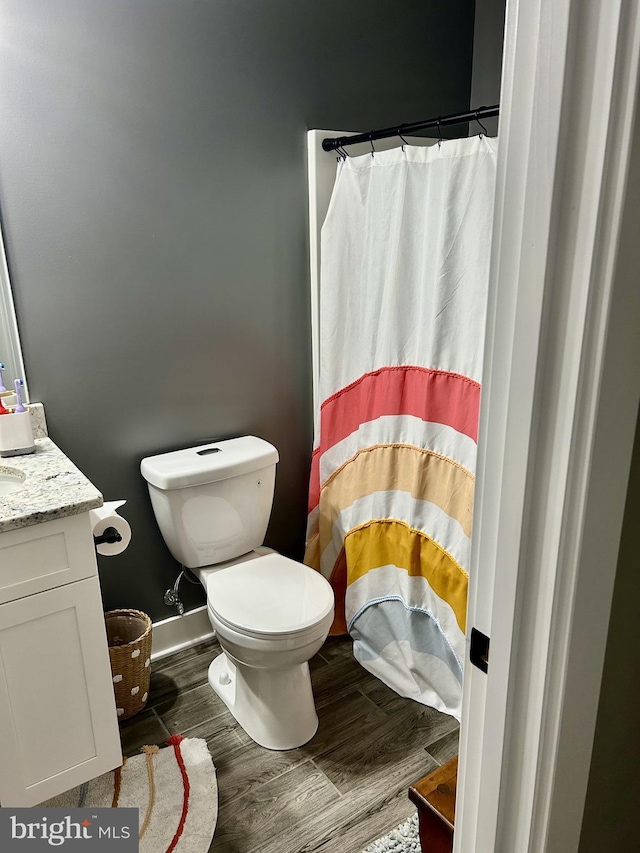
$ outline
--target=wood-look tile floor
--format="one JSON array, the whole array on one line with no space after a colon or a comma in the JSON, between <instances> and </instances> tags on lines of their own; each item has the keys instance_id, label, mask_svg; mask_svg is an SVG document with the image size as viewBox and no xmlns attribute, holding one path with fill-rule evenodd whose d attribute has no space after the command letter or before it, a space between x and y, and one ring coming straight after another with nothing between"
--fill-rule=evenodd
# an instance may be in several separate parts
<instances>
[{"instance_id":1,"label":"wood-look tile floor","mask_svg":"<svg viewBox=\"0 0 640 853\"><path fill-rule=\"evenodd\" d=\"M210 853L359 853L368 843L391 830L415 811L407 796L408 786L458 753L458 725L456 719L400 697L363 669L353 658L350 639L329 639L310 664L320 728L312 740L301 748L284 752L269 751L252 742L207 683L208 665L221 648L214 639L152 664L151 689L148 709L120 726L124 753L134 755L143 744L162 743L172 732L206 739L216 767L219 791L219 817Z\"/></svg>"}]
</instances>

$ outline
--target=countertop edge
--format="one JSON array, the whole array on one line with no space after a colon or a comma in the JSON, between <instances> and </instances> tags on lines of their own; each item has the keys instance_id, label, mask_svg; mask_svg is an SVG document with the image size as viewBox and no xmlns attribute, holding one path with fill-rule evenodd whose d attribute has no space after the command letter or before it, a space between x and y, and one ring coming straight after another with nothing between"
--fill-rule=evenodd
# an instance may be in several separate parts
<instances>
[{"instance_id":1,"label":"countertop edge","mask_svg":"<svg viewBox=\"0 0 640 853\"><path fill-rule=\"evenodd\" d=\"M15 491L0 497L0 534L56 519L84 513L102 506L104 502L103 495L86 477L50 438L36 439L36 453L0 459L0 468L6 471L18 471L24 478L24 485Z\"/></svg>"}]
</instances>

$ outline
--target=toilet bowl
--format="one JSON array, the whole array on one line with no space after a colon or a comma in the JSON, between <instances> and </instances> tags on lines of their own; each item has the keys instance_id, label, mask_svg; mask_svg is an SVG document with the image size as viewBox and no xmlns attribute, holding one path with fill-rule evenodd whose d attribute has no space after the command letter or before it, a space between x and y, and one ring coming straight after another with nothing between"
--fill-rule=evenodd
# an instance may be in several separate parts
<instances>
[{"instance_id":1,"label":"toilet bowl","mask_svg":"<svg viewBox=\"0 0 640 853\"><path fill-rule=\"evenodd\" d=\"M333 618L334 604L333 590L323 577L308 567L275 553L264 556L254 552L255 557L225 568L209 567L196 571L206 589L209 617L223 651L209 666L209 683L250 737L260 745L270 749L281 750L296 748L312 738L318 726L310 679L308 661L323 646Z\"/></svg>"},{"instance_id":2,"label":"toilet bowl","mask_svg":"<svg viewBox=\"0 0 640 853\"><path fill-rule=\"evenodd\" d=\"M314 736L318 723L313 697L308 662L325 641L334 616L334 593L328 581L317 571L262 546L271 510L278 453L272 445L256 437L244 437L142 459L141 465L160 530L174 558L196 574L206 590L209 617L223 651L209 666L208 682L246 732L255 742L269 749L282 750L298 748Z\"/></svg>"}]
</instances>

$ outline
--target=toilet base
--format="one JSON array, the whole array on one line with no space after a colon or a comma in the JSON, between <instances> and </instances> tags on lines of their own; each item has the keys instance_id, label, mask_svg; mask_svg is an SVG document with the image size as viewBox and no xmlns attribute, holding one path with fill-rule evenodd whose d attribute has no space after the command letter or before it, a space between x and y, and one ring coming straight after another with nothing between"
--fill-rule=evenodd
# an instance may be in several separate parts
<instances>
[{"instance_id":1,"label":"toilet base","mask_svg":"<svg viewBox=\"0 0 640 853\"><path fill-rule=\"evenodd\" d=\"M284 669L267 669L251 667L234 662L223 652L212 661L208 671L208 680L213 690L224 702L238 723L257 744L272 750L287 750L297 748L308 742L317 731L318 719L315 709L308 663L297 664Z\"/></svg>"}]
</instances>

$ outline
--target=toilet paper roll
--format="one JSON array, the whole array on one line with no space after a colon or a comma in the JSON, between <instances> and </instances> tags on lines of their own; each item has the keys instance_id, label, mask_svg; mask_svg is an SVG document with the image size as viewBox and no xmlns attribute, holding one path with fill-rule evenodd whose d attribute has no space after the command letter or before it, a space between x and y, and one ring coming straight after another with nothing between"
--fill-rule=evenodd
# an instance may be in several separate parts
<instances>
[{"instance_id":1,"label":"toilet paper roll","mask_svg":"<svg viewBox=\"0 0 640 853\"><path fill-rule=\"evenodd\" d=\"M97 552L102 555L109 556L120 554L127 548L131 538L131 529L129 523L117 513L117 509L125 504L126 500L105 502L103 506L90 512L94 536L99 536L109 527L115 528L122 537L121 541L112 544L104 543L96 546Z\"/></svg>"}]
</instances>

